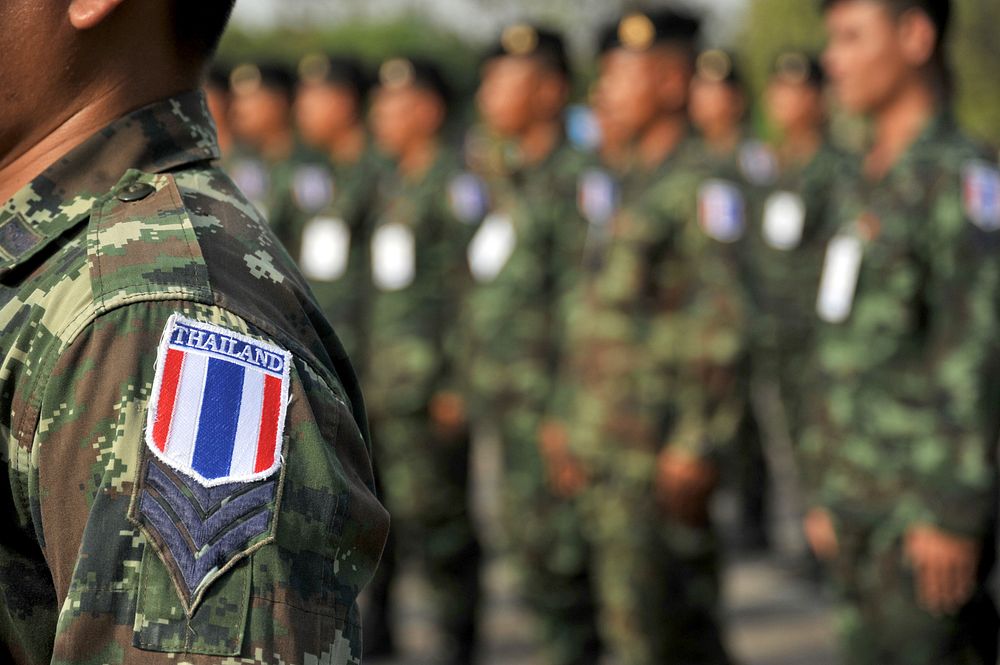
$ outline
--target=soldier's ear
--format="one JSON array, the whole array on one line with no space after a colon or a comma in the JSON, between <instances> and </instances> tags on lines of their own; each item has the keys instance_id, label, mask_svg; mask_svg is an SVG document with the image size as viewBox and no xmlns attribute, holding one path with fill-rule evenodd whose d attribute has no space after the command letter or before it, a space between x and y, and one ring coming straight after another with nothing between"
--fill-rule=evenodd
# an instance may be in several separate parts
<instances>
[{"instance_id":1,"label":"soldier's ear","mask_svg":"<svg viewBox=\"0 0 1000 665\"><path fill-rule=\"evenodd\" d=\"M79 30L87 30L95 27L103 22L124 0L71 0L68 10L68 16L73 27Z\"/></svg>"}]
</instances>

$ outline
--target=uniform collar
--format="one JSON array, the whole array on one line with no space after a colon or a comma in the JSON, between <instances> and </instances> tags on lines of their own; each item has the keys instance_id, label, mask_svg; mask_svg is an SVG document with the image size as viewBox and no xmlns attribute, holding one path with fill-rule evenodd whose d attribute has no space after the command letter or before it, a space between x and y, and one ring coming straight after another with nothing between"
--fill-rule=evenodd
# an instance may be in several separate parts
<instances>
[{"instance_id":1,"label":"uniform collar","mask_svg":"<svg viewBox=\"0 0 1000 665\"><path fill-rule=\"evenodd\" d=\"M20 190L0 210L0 275L30 257L49 242L88 217L92 204L113 189L129 169L136 169L150 173L160 173L177 169L185 165L219 158L215 127L208 112L203 93L193 90L161 100L131 113L113 122L62 157Z\"/></svg>"}]
</instances>

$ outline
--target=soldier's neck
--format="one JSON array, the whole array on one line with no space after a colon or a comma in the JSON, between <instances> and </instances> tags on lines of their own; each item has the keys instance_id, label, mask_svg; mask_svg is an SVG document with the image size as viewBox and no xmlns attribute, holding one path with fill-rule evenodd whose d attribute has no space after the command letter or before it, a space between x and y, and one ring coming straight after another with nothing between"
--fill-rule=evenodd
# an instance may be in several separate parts
<instances>
[{"instance_id":1,"label":"soldier's neck","mask_svg":"<svg viewBox=\"0 0 1000 665\"><path fill-rule=\"evenodd\" d=\"M524 165L534 165L542 162L549 157L558 146L562 137L562 126L557 120L547 122L533 123L519 138L518 145Z\"/></svg>"},{"instance_id":2,"label":"soldier's neck","mask_svg":"<svg viewBox=\"0 0 1000 665\"><path fill-rule=\"evenodd\" d=\"M0 202L5 202L52 164L102 129L131 112L154 102L195 87L195 82L176 82L168 89L137 91L131 88L127 83L109 84L88 96L80 95L77 103L47 125L22 130L20 142L7 148L0 156ZM44 116L40 113L39 118L52 118Z\"/></svg>"},{"instance_id":3,"label":"soldier's neck","mask_svg":"<svg viewBox=\"0 0 1000 665\"><path fill-rule=\"evenodd\" d=\"M426 137L413 142L400 156L398 162L399 171L408 181L419 181L433 166L438 154L438 143L435 137Z\"/></svg>"},{"instance_id":4,"label":"soldier's neck","mask_svg":"<svg viewBox=\"0 0 1000 665\"><path fill-rule=\"evenodd\" d=\"M636 147L636 153L639 166L644 170L652 170L664 162L676 149L687 134L688 126L684 114L672 114L655 119L638 140Z\"/></svg>"},{"instance_id":5,"label":"soldier's neck","mask_svg":"<svg viewBox=\"0 0 1000 665\"><path fill-rule=\"evenodd\" d=\"M787 164L809 164L822 145L824 138L823 132L819 127L811 126L803 126L801 127L790 127L786 131L780 147L780 154L783 162Z\"/></svg>"},{"instance_id":6,"label":"soldier's neck","mask_svg":"<svg viewBox=\"0 0 1000 665\"><path fill-rule=\"evenodd\" d=\"M295 146L295 137L290 129L277 132L270 136L259 145L260 154L267 162L276 163L284 161L291 157Z\"/></svg>"},{"instance_id":7,"label":"soldier's neck","mask_svg":"<svg viewBox=\"0 0 1000 665\"><path fill-rule=\"evenodd\" d=\"M742 138L742 131L739 125L731 126L728 125L710 129L706 128L702 131L705 142L711 151L717 155L728 155L734 153L738 147Z\"/></svg>"},{"instance_id":8,"label":"soldier's neck","mask_svg":"<svg viewBox=\"0 0 1000 665\"><path fill-rule=\"evenodd\" d=\"M367 136L363 126L359 123L352 126L332 139L329 146L330 157L335 163L344 164L354 164L360 160L367 146Z\"/></svg>"},{"instance_id":9,"label":"soldier's neck","mask_svg":"<svg viewBox=\"0 0 1000 665\"><path fill-rule=\"evenodd\" d=\"M885 176L920 136L938 110L938 99L931 86L919 83L914 83L905 87L894 98L877 110L874 116L875 134L873 143L865 158L865 171L868 178L877 181Z\"/></svg>"}]
</instances>

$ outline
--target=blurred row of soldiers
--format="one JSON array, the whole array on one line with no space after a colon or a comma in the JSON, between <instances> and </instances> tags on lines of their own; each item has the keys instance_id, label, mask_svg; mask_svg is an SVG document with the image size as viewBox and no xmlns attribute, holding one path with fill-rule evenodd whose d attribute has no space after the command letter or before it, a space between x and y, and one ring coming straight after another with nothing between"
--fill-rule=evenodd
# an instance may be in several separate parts
<instances>
[{"instance_id":1,"label":"blurred row of soldiers","mask_svg":"<svg viewBox=\"0 0 1000 665\"><path fill-rule=\"evenodd\" d=\"M607 652L624 665L729 663L720 628L718 547L709 506L723 467L761 455L761 439L786 442L795 456L808 512L805 531L818 556L828 561L845 600L845 657L849 663L995 663L996 613L983 588L992 530L997 402L997 229L1000 225L1000 179L996 167L956 129L939 71L949 3L918 0L834 0L823 3L831 33L828 61L843 107L874 118L873 148L863 157L841 153L828 139L824 69L810 54L790 51L777 57L763 100L781 141L767 146L746 131L751 99L732 55L719 50L698 51L699 20L671 9L631 13L603 29L584 135L599 137L590 153L569 141L565 119L574 83L563 40L553 31L526 24L510 25L483 57L476 103L481 121L455 150L444 136L456 100L438 66L416 57L384 61L373 83L355 59L310 54L293 73L273 63L245 64L212 79L208 89L234 181L267 215L347 347L363 381L382 494L393 516L392 535L365 623L367 652L392 652L388 584L398 556L419 557L432 588L451 663L473 663L479 615L481 547L470 515L469 455L472 432L492 434L502 445L504 545L519 567L523 598L532 611L548 664L596 663Z\"/></svg>"}]
</instances>

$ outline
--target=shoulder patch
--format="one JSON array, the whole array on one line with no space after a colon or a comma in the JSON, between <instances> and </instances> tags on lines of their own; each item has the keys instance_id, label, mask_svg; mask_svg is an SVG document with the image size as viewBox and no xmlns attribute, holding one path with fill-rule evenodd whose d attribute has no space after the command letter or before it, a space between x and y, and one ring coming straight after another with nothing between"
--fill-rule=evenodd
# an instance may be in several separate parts
<instances>
[{"instance_id":1,"label":"shoulder patch","mask_svg":"<svg viewBox=\"0 0 1000 665\"><path fill-rule=\"evenodd\" d=\"M801 242L807 213L805 203L799 194L787 191L779 191L770 195L764 204L763 231L764 238L768 245L775 249L785 251L797 248Z\"/></svg>"},{"instance_id":2,"label":"shoulder patch","mask_svg":"<svg viewBox=\"0 0 1000 665\"><path fill-rule=\"evenodd\" d=\"M963 197L966 213L972 222L985 231L995 231L1000 230L1000 171L994 166L984 161L971 161L964 166L963 173Z\"/></svg>"},{"instance_id":3,"label":"shoulder patch","mask_svg":"<svg viewBox=\"0 0 1000 665\"><path fill-rule=\"evenodd\" d=\"M335 195L335 184L332 174L322 166L314 164L308 164L297 167L292 177L292 192L297 206L302 210L308 213L318 213L332 203Z\"/></svg>"},{"instance_id":4,"label":"shoulder patch","mask_svg":"<svg viewBox=\"0 0 1000 665\"><path fill-rule=\"evenodd\" d=\"M468 224L473 224L479 222L489 209L489 198L486 186L480 178L466 171L452 178L448 186L448 199L452 212L458 220Z\"/></svg>"},{"instance_id":5,"label":"shoulder patch","mask_svg":"<svg viewBox=\"0 0 1000 665\"><path fill-rule=\"evenodd\" d=\"M739 188L733 183L723 180L713 179L703 183L699 191L698 198L699 222L706 234L719 242L730 243L738 241L743 235L746 227L744 197Z\"/></svg>"},{"instance_id":6,"label":"shoulder patch","mask_svg":"<svg viewBox=\"0 0 1000 665\"><path fill-rule=\"evenodd\" d=\"M291 353L281 348L214 325L193 321L176 314L169 319L160 343L151 401L147 416L146 443L151 452L166 465L206 487L261 479L273 475L282 464L281 445L288 399Z\"/></svg>"},{"instance_id":7,"label":"shoulder patch","mask_svg":"<svg viewBox=\"0 0 1000 665\"><path fill-rule=\"evenodd\" d=\"M744 178L750 183L756 186L761 186L771 184L778 178L778 163L777 158L771 149L766 145L758 141L748 141L740 147L738 158L740 170Z\"/></svg>"},{"instance_id":8,"label":"shoulder patch","mask_svg":"<svg viewBox=\"0 0 1000 665\"><path fill-rule=\"evenodd\" d=\"M581 213L591 224L600 225L607 225L614 216L619 206L620 196L618 184L612 176L602 169L594 168L583 173L580 179L578 189L578 206Z\"/></svg>"}]
</instances>

